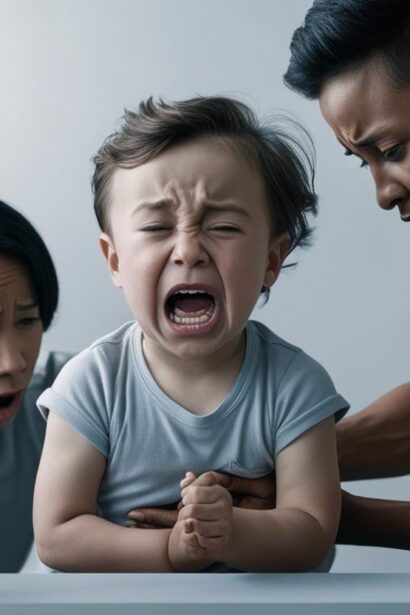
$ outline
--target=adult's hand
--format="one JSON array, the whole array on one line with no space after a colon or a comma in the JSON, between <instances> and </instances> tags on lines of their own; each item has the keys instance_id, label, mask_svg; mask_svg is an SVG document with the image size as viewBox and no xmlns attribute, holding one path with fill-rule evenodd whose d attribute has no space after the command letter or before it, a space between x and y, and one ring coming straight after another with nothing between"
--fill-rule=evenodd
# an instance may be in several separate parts
<instances>
[{"instance_id":1,"label":"adult's hand","mask_svg":"<svg viewBox=\"0 0 410 615\"><path fill-rule=\"evenodd\" d=\"M234 506L242 508L255 509L270 509L275 507L276 503L276 495L275 474L272 473L260 478L251 479L219 472L210 472L213 476L217 484L229 490L232 496ZM149 529L158 528L172 528L176 523L178 516L178 512L182 506L181 501L173 507L161 508L151 507L131 510L128 514L131 527L145 528ZM197 477L192 472L188 472L185 479L181 483L181 487L186 487L194 483Z\"/></svg>"}]
</instances>

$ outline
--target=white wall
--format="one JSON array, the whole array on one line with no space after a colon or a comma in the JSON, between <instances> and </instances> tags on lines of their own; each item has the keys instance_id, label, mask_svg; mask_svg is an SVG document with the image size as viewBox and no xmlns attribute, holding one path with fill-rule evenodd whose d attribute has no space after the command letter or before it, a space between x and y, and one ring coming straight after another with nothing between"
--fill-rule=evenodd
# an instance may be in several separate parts
<instances>
[{"instance_id":1,"label":"white wall","mask_svg":"<svg viewBox=\"0 0 410 615\"><path fill-rule=\"evenodd\" d=\"M90 186L91 158L103 140L117 126L124 107L132 107L151 94L177 100L200 94L226 94L240 97L261 112L284 109L295 114L313 133L318 153L317 189L321 199L321 212L317 222L317 239L313 248L301 254L298 270L283 275L274 289L269 304L255 314L279 334L307 350L327 367L339 388L356 410L393 386L409 378L409 227L399 222L398 216L378 210L368 171L359 169L356 161L346 158L321 118L317 103L307 101L284 88L281 77L287 66L291 33L302 21L311 0L35 0L0 0L0 198L16 206L33 221L50 246L61 281L61 306L54 325L46 337L46 347L77 350L130 317L119 292L112 287L97 248L98 229L94 219ZM334 570L367 570L410 571L410 552L345 547L339 548ZM364 494L409 499L410 477L350 484L351 489Z\"/></svg>"}]
</instances>

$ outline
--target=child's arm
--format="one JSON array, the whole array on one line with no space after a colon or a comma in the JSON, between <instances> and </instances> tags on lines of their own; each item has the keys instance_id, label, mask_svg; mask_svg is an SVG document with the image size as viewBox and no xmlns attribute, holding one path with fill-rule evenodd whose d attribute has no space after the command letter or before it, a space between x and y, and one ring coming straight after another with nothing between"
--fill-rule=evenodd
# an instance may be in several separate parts
<instances>
[{"instance_id":1,"label":"child's arm","mask_svg":"<svg viewBox=\"0 0 410 615\"><path fill-rule=\"evenodd\" d=\"M40 559L48 566L64 571L99 571L132 572L171 571L168 552L169 529L155 530L132 530L114 524L96 516L96 505L99 488L106 464L106 458L67 423L50 411L44 447L37 477L34 500L34 530Z\"/></svg>"},{"instance_id":2,"label":"child's arm","mask_svg":"<svg viewBox=\"0 0 410 615\"><path fill-rule=\"evenodd\" d=\"M198 488L188 487L183 499L185 506L179 516L191 520L193 532L203 536L202 547L197 549L197 559L207 556L233 568L245 570L284 571L299 571L312 569L324 559L335 537L340 514L340 489L336 456L334 418L328 418L309 430L282 451L276 458L277 480L277 508L273 510L250 510L234 508L233 513L221 498L216 498L215 486ZM214 493L206 495L206 489Z\"/></svg>"},{"instance_id":3,"label":"child's arm","mask_svg":"<svg viewBox=\"0 0 410 615\"><path fill-rule=\"evenodd\" d=\"M349 415L339 422L337 426L337 442L341 480L355 480L371 478L378 478L402 475L410 473L410 383L406 383L392 390L359 412Z\"/></svg>"}]
</instances>

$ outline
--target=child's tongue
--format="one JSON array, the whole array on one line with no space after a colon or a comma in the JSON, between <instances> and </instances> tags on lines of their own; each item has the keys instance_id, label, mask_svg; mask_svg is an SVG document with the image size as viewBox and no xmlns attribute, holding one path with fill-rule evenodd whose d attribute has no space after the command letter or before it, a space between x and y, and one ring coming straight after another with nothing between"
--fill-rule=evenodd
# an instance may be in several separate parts
<instances>
[{"instance_id":1,"label":"child's tongue","mask_svg":"<svg viewBox=\"0 0 410 615\"><path fill-rule=\"evenodd\" d=\"M181 295L177 295L175 299L174 298L173 308L187 313L192 313L200 311L205 311L211 306L213 302L211 297L206 294L200 294L196 295L189 295L185 296Z\"/></svg>"}]
</instances>

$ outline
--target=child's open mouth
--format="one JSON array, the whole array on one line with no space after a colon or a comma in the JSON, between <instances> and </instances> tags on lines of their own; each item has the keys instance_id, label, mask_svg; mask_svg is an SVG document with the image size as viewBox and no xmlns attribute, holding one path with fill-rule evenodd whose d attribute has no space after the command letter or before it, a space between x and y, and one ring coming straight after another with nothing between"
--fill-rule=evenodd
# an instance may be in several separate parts
<instances>
[{"instance_id":1,"label":"child's open mouth","mask_svg":"<svg viewBox=\"0 0 410 615\"><path fill-rule=\"evenodd\" d=\"M205 290L195 288L189 289L181 288L170 294L166 301L166 313L169 320L176 329L180 330L184 330L200 332L208 329L214 318L216 311L216 303L214 295Z\"/></svg>"}]
</instances>

